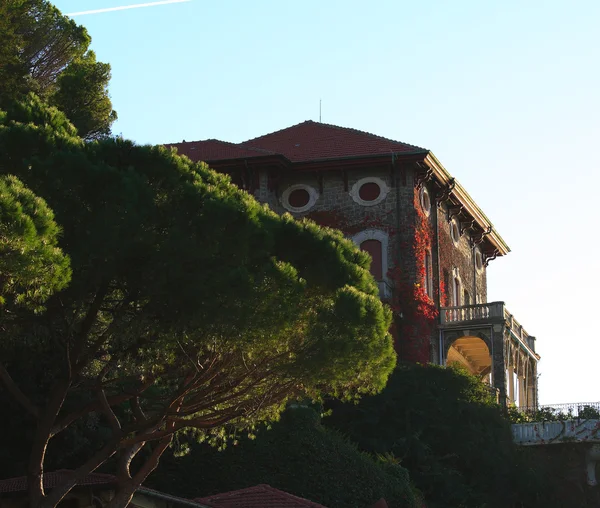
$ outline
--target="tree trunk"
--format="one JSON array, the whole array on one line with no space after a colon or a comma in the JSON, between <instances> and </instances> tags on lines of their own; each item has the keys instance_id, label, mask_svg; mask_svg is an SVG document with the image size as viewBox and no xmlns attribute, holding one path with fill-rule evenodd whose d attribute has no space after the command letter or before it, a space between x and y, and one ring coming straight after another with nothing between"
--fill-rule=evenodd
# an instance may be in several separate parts
<instances>
[{"instance_id":1,"label":"tree trunk","mask_svg":"<svg viewBox=\"0 0 600 508\"><path fill-rule=\"evenodd\" d=\"M122 484L120 484L114 497L107 506L107 508L127 508L136 491L143 483L146 479L156 468L162 455L172 441L173 436L171 435L160 440L151 455L132 479Z\"/></svg>"},{"instance_id":2,"label":"tree trunk","mask_svg":"<svg viewBox=\"0 0 600 508\"><path fill-rule=\"evenodd\" d=\"M38 422L31 450L28 468L27 481L29 504L30 508L36 508L42 500L44 496L43 479L43 468L46 451L54 423L63 403L69 387L69 381L58 382L51 393L50 399Z\"/></svg>"}]
</instances>

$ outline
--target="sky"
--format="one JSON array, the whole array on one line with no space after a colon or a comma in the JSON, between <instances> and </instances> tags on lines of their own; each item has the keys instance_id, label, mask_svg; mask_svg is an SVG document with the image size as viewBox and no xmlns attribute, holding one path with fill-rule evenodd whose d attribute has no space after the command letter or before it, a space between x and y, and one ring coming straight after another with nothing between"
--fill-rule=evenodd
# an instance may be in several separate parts
<instances>
[{"instance_id":1,"label":"sky","mask_svg":"<svg viewBox=\"0 0 600 508\"><path fill-rule=\"evenodd\" d=\"M282 0L193 0L154 6L77 16L73 18L88 29L99 60L112 64L110 95L120 118L112 130L139 143L160 143L211 138L239 142L310 119L318 120L321 99L323 122L358 129L430 149L472 195L513 251L488 266L488 301L502 301L531 335L536 335L540 377L539 392L541 403L600 401L600 387L595 377L600 359L600 332L594 321L600 314L596 293L600 285L598 225L594 221L600 189L599 161L594 152L600 138L600 3L596 0L543 0L488 2L477 0L370 0L305 0L301 3ZM127 6L144 0L54 0L64 14Z\"/></svg>"}]
</instances>

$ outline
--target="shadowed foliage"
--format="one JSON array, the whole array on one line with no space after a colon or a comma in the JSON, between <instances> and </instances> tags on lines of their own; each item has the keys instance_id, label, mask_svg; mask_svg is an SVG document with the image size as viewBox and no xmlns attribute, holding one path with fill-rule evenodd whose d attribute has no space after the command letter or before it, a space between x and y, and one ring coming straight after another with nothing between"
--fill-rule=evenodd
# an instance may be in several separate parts
<instances>
[{"instance_id":1,"label":"shadowed foliage","mask_svg":"<svg viewBox=\"0 0 600 508\"><path fill-rule=\"evenodd\" d=\"M421 506L411 486L406 468L386 462L382 462L363 452L341 435L322 426L316 413L312 408L299 407L285 411L280 422L274 423L271 429L260 429L255 439L241 438L237 444L219 451L210 446L193 444L187 456L177 458L170 454L161 464L158 470L148 479L148 485L158 489L191 498L200 497L266 483L272 486L319 503L330 508L369 507L383 496L391 508L405 508Z\"/></svg>"},{"instance_id":2,"label":"shadowed foliage","mask_svg":"<svg viewBox=\"0 0 600 508\"><path fill-rule=\"evenodd\" d=\"M332 403L332 415L323 421L326 426L343 432L363 450L393 458L407 468L415 484L423 493L429 507L532 507L553 506L548 495L550 485L527 455L520 452L513 442L510 425L482 382L459 367L441 367L430 365L401 365L396 369L383 393L361 400L357 405Z\"/></svg>"}]
</instances>

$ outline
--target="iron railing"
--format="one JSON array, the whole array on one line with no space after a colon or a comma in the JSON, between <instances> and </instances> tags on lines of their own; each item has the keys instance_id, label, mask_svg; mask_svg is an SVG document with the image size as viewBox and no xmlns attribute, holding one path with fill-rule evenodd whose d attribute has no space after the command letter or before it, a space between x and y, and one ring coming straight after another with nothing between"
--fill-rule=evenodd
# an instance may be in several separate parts
<instances>
[{"instance_id":1,"label":"iron railing","mask_svg":"<svg viewBox=\"0 0 600 508\"><path fill-rule=\"evenodd\" d=\"M536 407L527 407L518 409L518 413L522 414L526 421L558 421L574 419L600 419L600 402L578 402L576 403L568 403L544 405Z\"/></svg>"}]
</instances>

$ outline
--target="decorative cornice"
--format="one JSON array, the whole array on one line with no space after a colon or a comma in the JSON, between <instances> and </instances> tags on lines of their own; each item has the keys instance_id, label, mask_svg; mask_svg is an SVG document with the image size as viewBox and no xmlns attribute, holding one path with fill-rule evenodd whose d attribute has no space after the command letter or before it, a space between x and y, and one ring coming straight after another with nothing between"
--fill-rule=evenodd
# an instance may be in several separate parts
<instances>
[{"instance_id":1,"label":"decorative cornice","mask_svg":"<svg viewBox=\"0 0 600 508\"><path fill-rule=\"evenodd\" d=\"M471 242L473 247L483 242L484 238L492 232L493 228L490 224L487 230L483 230L477 235L472 235L471 238Z\"/></svg>"},{"instance_id":2,"label":"decorative cornice","mask_svg":"<svg viewBox=\"0 0 600 508\"><path fill-rule=\"evenodd\" d=\"M449 197L456 184L456 182L455 178L451 178L449 182L443 189L440 194L436 197L437 206L440 207Z\"/></svg>"},{"instance_id":3,"label":"decorative cornice","mask_svg":"<svg viewBox=\"0 0 600 508\"><path fill-rule=\"evenodd\" d=\"M453 198L464 207L464 212L468 213L485 232L490 227L492 228L489 234L485 237L497 251L494 257L508 254L511 251L507 244L493 226L493 224L458 181L457 182L430 151L428 153L423 161L433 170L433 175L437 182L444 187L450 186L454 182L454 186L448 194L448 199Z\"/></svg>"},{"instance_id":4,"label":"decorative cornice","mask_svg":"<svg viewBox=\"0 0 600 508\"><path fill-rule=\"evenodd\" d=\"M486 267L488 266L490 262L497 258L498 255L500 255L498 249L495 249L493 254L491 256L485 255L484 256L484 266Z\"/></svg>"},{"instance_id":5,"label":"decorative cornice","mask_svg":"<svg viewBox=\"0 0 600 508\"><path fill-rule=\"evenodd\" d=\"M428 166L426 166L425 170L418 173L415 180L417 189L420 189L424 184L432 179L433 175L434 172L432 168Z\"/></svg>"}]
</instances>

